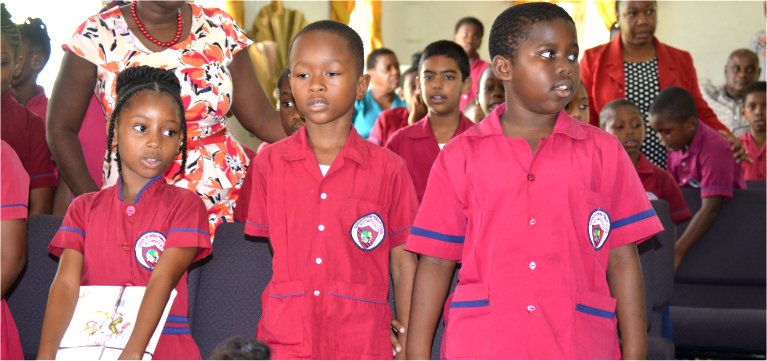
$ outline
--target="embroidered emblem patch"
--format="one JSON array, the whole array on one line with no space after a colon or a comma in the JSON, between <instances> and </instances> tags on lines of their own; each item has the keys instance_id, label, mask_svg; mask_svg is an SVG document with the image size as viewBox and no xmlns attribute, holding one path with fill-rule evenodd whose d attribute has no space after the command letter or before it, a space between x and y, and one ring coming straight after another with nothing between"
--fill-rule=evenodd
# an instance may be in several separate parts
<instances>
[{"instance_id":1,"label":"embroidered emblem patch","mask_svg":"<svg viewBox=\"0 0 767 361\"><path fill-rule=\"evenodd\" d=\"M350 235L355 244L362 250L367 252L371 251L381 244L385 237L385 229L384 224L380 216L375 213L370 213L357 219L351 228Z\"/></svg>"},{"instance_id":2,"label":"embroidered emblem patch","mask_svg":"<svg viewBox=\"0 0 767 361\"><path fill-rule=\"evenodd\" d=\"M137 240L134 247L136 260L140 265L149 270L153 270L160 256L163 252L166 239L164 235L158 232L152 231L142 234Z\"/></svg>"},{"instance_id":3,"label":"embroidered emblem patch","mask_svg":"<svg viewBox=\"0 0 767 361\"><path fill-rule=\"evenodd\" d=\"M589 241L596 251L597 250L601 249L609 236L611 225L610 216L603 210L598 208L592 212L589 218L588 229Z\"/></svg>"}]
</instances>

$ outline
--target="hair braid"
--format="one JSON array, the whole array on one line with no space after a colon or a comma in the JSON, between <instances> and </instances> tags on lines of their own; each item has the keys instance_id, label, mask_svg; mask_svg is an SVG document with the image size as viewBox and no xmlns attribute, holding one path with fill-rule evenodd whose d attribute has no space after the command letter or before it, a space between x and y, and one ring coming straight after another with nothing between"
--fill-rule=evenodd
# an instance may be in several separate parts
<instances>
[{"instance_id":1,"label":"hair braid","mask_svg":"<svg viewBox=\"0 0 767 361\"><path fill-rule=\"evenodd\" d=\"M0 21L0 32L2 35L2 41L8 41L12 50L14 58L18 57L19 48L20 44L20 36L18 30L16 26L11 19L11 15L6 8L5 2L0 5L1 18Z\"/></svg>"}]
</instances>

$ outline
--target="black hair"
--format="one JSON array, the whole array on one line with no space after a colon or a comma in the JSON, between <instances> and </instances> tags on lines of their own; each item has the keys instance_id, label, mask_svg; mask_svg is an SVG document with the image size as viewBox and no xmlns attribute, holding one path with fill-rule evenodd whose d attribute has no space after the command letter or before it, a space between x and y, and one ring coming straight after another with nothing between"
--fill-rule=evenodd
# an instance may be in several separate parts
<instances>
[{"instance_id":1,"label":"black hair","mask_svg":"<svg viewBox=\"0 0 767 361\"><path fill-rule=\"evenodd\" d=\"M599 114L599 120L600 128L605 129L608 123L606 120L608 113L616 110L617 108L625 106L632 108L640 117L641 120L642 116L642 113L638 107L632 102L628 100L623 98L618 98L620 99L615 99L606 104L601 110ZM644 120L642 123L644 124Z\"/></svg>"},{"instance_id":2,"label":"black hair","mask_svg":"<svg viewBox=\"0 0 767 361\"><path fill-rule=\"evenodd\" d=\"M362 40L358 34L350 27L342 23L330 20L322 20L311 23L299 31L294 37L290 46L289 53L290 53L296 40L303 34L313 31L320 31L332 33L340 37L346 41L349 49L356 63L358 75L362 75L364 71L364 48Z\"/></svg>"},{"instance_id":3,"label":"black hair","mask_svg":"<svg viewBox=\"0 0 767 361\"><path fill-rule=\"evenodd\" d=\"M387 55L391 55L396 57L396 54L392 50L385 48L374 49L368 56L367 59L367 70L373 69L377 65L378 59L381 56Z\"/></svg>"},{"instance_id":4,"label":"black hair","mask_svg":"<svg viewBox=\"0 0 767 361\"><path fill-rule=\"evenodd\" d=\"M615 10L614 8L616 18L620 17L619 16L620 9L620 5L621 1L619 0L615 0ZM617 24L617 19L616 22Z\"/></svg>"},{"instance_id":5,"label":"black hair","mask_svg":"<svg viewBox=\"0 0 767 361\"><path fill-rule=\"evenodd\" d=\"M0 32L3 38L2 41L8 41L12 51L14 59L18 57L19 48L20 42L20 36L18 30L16 26L11 19L11 15L6 8L5 3L1 3L0 6L1 17L0 22Z\"/></svg>"},{"instance_id":6,"label":"black hair","mask_svg":"<svg viewBox=\"0 0 767 361\"><path fill-rule=\"evenodd\" d=\"M683 122L687 120L691 117L696 117L697 111L695 101L691 94L685 89L678 87L669 87L660 92L651 105L649 111L649 115L665 115L666 121L679 122Z\"/></svg>"},{"instance_id":7,"label":"black hair","mask_svg":"<svg viewBox=\"0 0 767 361\"><path fill-rule=\"evenodd\" d=\"M540 2L533 2L512 6L501 13L495 20L490 31L489 42L489 50L491 59L498 55L510 58L513 60L522 41L528 38L532 25L544 21L550 21L556 19L561 19L574 24L573 20L567 12L559 6L548 3Z\"/></svg>"},{"instance_id":8,"label":"black hair","mask_svg":"<svg viewBox=\"0 0 767 361\"><path fill-rule=\"evenodd\" d=\"M182 155L180 169L173 177L184 174L186 169L187 151L187 142L185 110L181 96L181 87L178 79L172 70L161 69L148 66L138 66L125 69L117 75L116 86L117 100L109 120L107 143L108 152L106 159L111 160L114 131L120 112L132 97L142 91L150 90L168 94L178 104L181 121L181 129L182 143L180 151ZM116 150L115 155L119 174L121 174L121 167L119 149Z\"/></svg>"},{"instance_id":9,"label":"black hair","mask_svg":"<svg viewBox=\"0 0 767 361\"><path fill-rule=\"evenodd\" d=\"M741 100L744 106L746 99L747 95L758 92L767 92L767 83L764 81L758 81L749 85L744 89L743 94Z\"/></svg>"},{"instance_id":10,"label":"black hair","mask_svg":"<svg viewBox=\"0 0 767 361\"><path fill-rule=\"evenodd\" d=\"M419 63L419 71L426 60L435 56L444 56L454 61L460 70L461 74L461 80L464 80L470 76L470 66L468 56L462 47L454 42L446 40L441 40L432 43L427 46L422 53Z\"/></svg>"},{"instance_id":11,"label":"black hair","mask_svg":"<svg viewBox=\"0 0 767 361\"><path fill-rule=\"evenodd\" d=\"M270 359L270 350L268 346L261 342L254 340L248 340L242 337L232 337L225 340L214 349L210 356L210 360L266 360Z\"/></svg>"},{"instance_id":12,"label":"black hair","mask_svg":"<svg viewBox=\"0 0 767 361\"><path fill-rule=\"evenodd\" d=\"M459 19L455 26L454 33L454 34L457 33L461 26L468 24L476 26L479 30L480 36L481 38L484 34L484 27L481 21L478 19L474 17L465 17L460 19Z\"/></svg>"},{"instance_id":13,"label":"black hair","mask_svg":"<svg viewBox=\"0 0 767 361\"><path fill-rule=\"evenodd\" d=\"M23 24L16 25L20 35L20 40L29 44L31 48L43 55L44 59L43 67L50 58L51 50L50 38L47 31L47 27L41 19L28 17Z\"/></svg>"},{"instance_id":14,"label":"black hair","mask_svg":"<svg viewBox=\"0 0 767 361\"><path fill-rule=\"evenodd\" d=\"M281 73L277 81L277 88L280 89L284 85L286 81L289 81L290 72L290 68L285 68Z\"/></svg>"}]
</instances>

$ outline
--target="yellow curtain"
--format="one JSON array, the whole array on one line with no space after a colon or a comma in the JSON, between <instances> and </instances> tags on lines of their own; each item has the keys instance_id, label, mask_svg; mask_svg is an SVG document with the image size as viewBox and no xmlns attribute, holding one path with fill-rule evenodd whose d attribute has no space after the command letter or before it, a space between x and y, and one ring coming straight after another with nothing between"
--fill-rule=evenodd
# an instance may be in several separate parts
<instances>
[{"instance_id":1,"label":"yellow curtain","mask_svg":"<svg viewBox=\"0 0 767 361\"><path fill-rule=\"evenodd\" d=\"M373 0L332 0L330 3L331 20L337 21L349 25L357 31L363 39L367 56L371 50L384 47L381 28L382 11L382 2Z\"/></svg>"},{"instance_id":2,"label":"yellow curtain","mask_svg":"<svg viewBox=\"0 0 767 361\"><path fill-rule=\"evenodd\" d=\"M244 5L243 1L237 0L226 0L225 5L225 10L236 22L239 26L244 26Z\"/></svg>"},{"instance_id":3,"label":"yellow curtain","mask_svg":"<svg viewBox=\"0 0 767 361\"><path fill-rule=\"evenodd\" d=\"M609 31L617 19L615 12L615 0L600 0L595 2L598 12L603 21L606 28Z\"/></svg>"}]
</instances>

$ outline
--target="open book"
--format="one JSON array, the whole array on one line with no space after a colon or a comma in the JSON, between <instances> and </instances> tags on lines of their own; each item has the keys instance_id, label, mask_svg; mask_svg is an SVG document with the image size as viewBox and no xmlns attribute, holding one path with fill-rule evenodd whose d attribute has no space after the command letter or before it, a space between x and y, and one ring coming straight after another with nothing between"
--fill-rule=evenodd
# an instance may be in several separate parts
<instances>
[{"instance_id":1,"label":"open book","mask_svg":"<svg viewBox=\"0 0 767 361\"><path fill-rule=\"evenodd\" d=\"M60 343L56 358L58 360L81 360L85 359L100 360L117 360L127 343L134 328L140 305L147 287L133 286L81 286L79 299L71 321ZM144 354L143 360L151 360L177 291L173 290L156 329L151 337Z\"/></svg>"}]
</instances>

